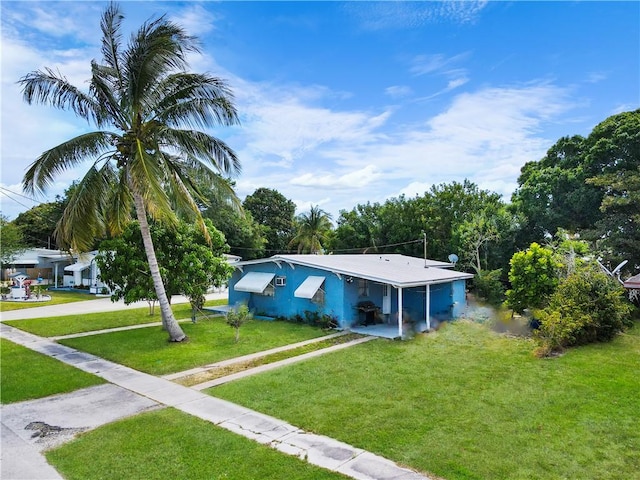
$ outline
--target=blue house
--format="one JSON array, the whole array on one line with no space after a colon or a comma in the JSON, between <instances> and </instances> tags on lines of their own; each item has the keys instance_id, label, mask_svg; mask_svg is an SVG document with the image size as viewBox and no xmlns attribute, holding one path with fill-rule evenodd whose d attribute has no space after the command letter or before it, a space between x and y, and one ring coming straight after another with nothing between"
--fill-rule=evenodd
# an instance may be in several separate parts
<instances>
[{"instance_id":1,"label":"blue house","mask_svg":"<svg viewBox=\"0 0 640 480\"><path fill-rule=\"evenodd\" d=\"M402 337L408 327L420 331L430 330L437 322L458 317L464 312L466 305L466 280L473 275L452 270L453 264L401 255L358 254L354 255L278 255L268 258L234 263L235 270L229 282L229 305L247 304L255 315L271 317L290 317L311 312L334 317L340 329L392 338Z\"/></svg>"}]
</instances>

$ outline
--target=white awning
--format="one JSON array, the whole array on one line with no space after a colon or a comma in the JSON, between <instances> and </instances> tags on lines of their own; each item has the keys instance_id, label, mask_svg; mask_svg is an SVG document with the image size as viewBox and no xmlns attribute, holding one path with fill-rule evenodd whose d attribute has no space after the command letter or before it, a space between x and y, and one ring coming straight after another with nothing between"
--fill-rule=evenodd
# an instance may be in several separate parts
<instances>
[{"instance_id":1,"label":"white awning","mask_svg":"<svg viewBox=\"0 0 640 480\"><path fill-rule=\"evenodd\" d=\"M275 275L274 273L254 272L249 272L239 280L233 288L237 291L256 293L263 293L266 288L271 282Z\"/></svg>"},{"instance_id":2,"label":"white awning","mask_svg":"<svg viewBox=\"0 0 640 480\"><path fill-rule=\"evenodd\" d=\"M75 272L81 271L86 269L90 267L91 263L92 262L78 262L71 265L64 267L64 271Z\"/></svg>"},{"instance_id":3,"label":"white awning","mask_svg":"<svg viewBox=\"0 0 640 480\"><path fill-rule=\"evenodd\" d=\"M325 277L321 276L308 276L305 280L294 292L294 296L298 298L303 298L312 299L325 280Z\"/></svg>"}]
</instances>

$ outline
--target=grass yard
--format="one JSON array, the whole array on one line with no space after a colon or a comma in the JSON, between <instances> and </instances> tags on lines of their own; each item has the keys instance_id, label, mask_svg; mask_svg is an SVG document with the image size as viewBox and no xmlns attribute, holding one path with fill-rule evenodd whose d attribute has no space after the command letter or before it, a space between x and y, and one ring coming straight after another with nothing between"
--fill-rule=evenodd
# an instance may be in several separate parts
<instances>
[{"instance_id":1,"label":"grass yard","mask_svg":"<svg viewBox=\"0 0 640 480\"><path fill-rule=\"evenodd\" d=\"M153 316L149 315L149 307L126 309L108 312L31 319L7 321L6 324L43 337L48 337L79 333L126 326L157 322L161 322L160 310L157 305ZM187 303L173 305L172 309L177 319L191 318L191 306ZM206 302L206 306L226 304L226 300L213 300Z\"/></svg>"},{"instance_id":2,"label":"grass yard","mask_svg":"<svg viewBox=\"0 0 640 480\"><path fill-rule=\"evenodd\" d=\"M412 467L450 480L491 479L591 479L626 480L640 477L640 325L611 342L574 349L555 359L537 359L532 355L533 343L526 339L501 336L480 325L462 321L446 325L435 333L406 342L379 340L210 389L209 393L287 421L301 428L330 436Z\"/></svg>"},{"instance_id":3,"label":"grass yard","mask_svg":"<svg viewBox=\"0 0 640 480\"><path fill-rule=\"evenodd\" d=\"M56 394L71 392L78 389L105 383L102 379L67 365L59 361L31 350L5 339L0 339L0 360L2 368L0 370L0 403L5 404L32 399L41 398Z\"/></svg>"},{"instance_id":4,"label":"grass yard","mask_svg":"<svg viewBox=\"0 0 640 480\"><path fill-rule=\"evenodd\" d=\"M167 334L159 326L62 340L60 343L151 374L160 375L177 372L223 360L323 336L327 333L319 328L283 322L254 320L249 322L241 327L239 343L234 342L234 330L226 324L224 317L219 316L200 320L195 324L188 322L180 324L184 331L190 337L187 343L169 343Z\"/></svg>"},{"instance_id":5,"label":"grass yard","mask_svg":"<svg viewBox=\"0 0 640 480\"><path fill-rule=\"evenodd\" d=\"M155 480L176 479L205 480L218 479L235 480L262 479L311 480L343 480L347 477L316 467L296 458L278 452L258 443L216 427L210 423L172 409L164 409L143 414L107 425L81 435L78 439L46 453L47 460L68 480L89 480L136 479Z\"/></svg>"},{"instance_id":6,"label":"grass yard","mask_svg":"<svg viewBox=\"0 0 640 480\"><path fill-rule=\"evenodd\" d=\"M44 302L26 302L0 301L0 311L4 312L9 311L54 305L63 304L81 301L89 301L100 297L86 293L63 291L47 291L43 293L51 296L51 300Z\"/></svg>"}]
</instances>

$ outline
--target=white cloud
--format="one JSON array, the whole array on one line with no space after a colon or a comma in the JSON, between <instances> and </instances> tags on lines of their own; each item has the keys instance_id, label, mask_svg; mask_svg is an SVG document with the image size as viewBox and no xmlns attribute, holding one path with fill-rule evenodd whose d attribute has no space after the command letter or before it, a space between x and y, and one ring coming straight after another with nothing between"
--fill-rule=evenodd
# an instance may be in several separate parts
<instances>
[{"instance_id":1,"label":"white cloud","mask_svg":"<svg viewBox=\"0 0 640 480\"><path fill-rule=\"evenodd\" d=\"M390 86L385 89L385 94L393 98L400 98L407 97L413 94L413 90L408 86Z\"/></svg>"},{"instance_id":2,"label":"white cloud","mask_svg":"<svg viewBox=\"0 0 640 480\"><path fill-rule=\"evenodd\" d=\"M364 168L338 175L334 173L322 171L305 173L297 177L292 178L290 184L308 187L318 187L326 189L347 189L351 188L360 189L366 187L376 180L380 178L380 173L374 165L369 165Z\"/></svg>"},{"instance_id":3,"label":"white cloud","mask_svg":"<svg viewBox=\"0 0 640 480\"><path fill-rule=\"evenodd\" d=\"M171 19L184 28L190 35L201 36L215 30L215 23L219 20L219 16L215 14L209 9L204 8L200 3L190 3L181 11L173 15Z\"/></svg>"},{"instance_id":4,"label":"white cloud","mask_svg":"<svg viewBox=\"0 0 640 480\"><path fill-rule=\"evenodd\" d=\"M357 18L362 28L368 30L397 29L419 28L425 25L448 21L456 23L474 23L487 3L487 1L462 0L458 1L447 0L436 2L405 2L393 1L371 2L346 2L343 8Z\"/></svg>"}]
</instances>

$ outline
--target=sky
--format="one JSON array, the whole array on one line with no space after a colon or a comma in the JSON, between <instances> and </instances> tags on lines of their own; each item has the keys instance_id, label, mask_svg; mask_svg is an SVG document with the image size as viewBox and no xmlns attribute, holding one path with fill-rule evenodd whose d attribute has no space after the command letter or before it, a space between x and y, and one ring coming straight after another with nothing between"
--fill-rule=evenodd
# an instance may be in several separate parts
<instances>
[{"instance_id":1,"label":"sky","mask_svg":"<svg viewBox=\"0 0 640 480\"><path fill-rule=\"evenodd\" d=\"M499 193L507 203L516 187L520 169L526 162L540 160L561 136L588 135L595 126L613 114L640 108L640 2L544 2L471 1L411 2L204 1L120 2L125 18L125 39L146 20L163 14L200 38L202 53L190 57L190 71L210 73L226 80L233 91L241 125L210 130L237 152L243 169L234 179L240 200L262 187L273 188L296 203L298 214L318 206L337 220L340 211L402 195L412 198L439 184L470 180L483 189ZM24 102L17 80L32 71L49 67L60 70L75 86L86 89L91 59L100 60L100 17L107 2L2 1L0 5L1 33L1 150L0 211L10 219L41 202L52 201L85 172L89 164L60 174L45 194L32 199L21 187L25 170L42 152L93 128L70 112Z\"/></svg>"}]
</instances>

